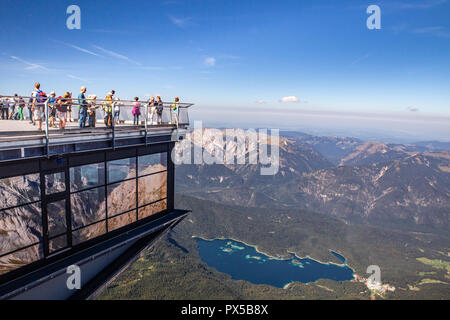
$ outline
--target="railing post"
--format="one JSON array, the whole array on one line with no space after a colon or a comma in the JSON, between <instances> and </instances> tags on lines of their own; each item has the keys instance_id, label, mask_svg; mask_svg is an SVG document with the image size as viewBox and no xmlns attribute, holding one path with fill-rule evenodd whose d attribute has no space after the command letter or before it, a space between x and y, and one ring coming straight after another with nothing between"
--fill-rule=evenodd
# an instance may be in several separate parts
<instances>
[{"instance_id":1,"label":"railing post","mask_svg":"<svg viewBox=\"0 0 450 320\"><path fill-rule=\"evenodd\" d=\"M44 115L45 113L46 127L46 148L47 158L50 158L49 151L49 133L48 116L48 102L49 98L47 98L44 104L45 106Z\"/></svg>"},{"instance_id":2,"label":"railing post","mask_svg":"<svg viewBox=\"0 0 450 320\"><path fill-rule=\"evenodd\" d=\"M149 106L148 104L143 106L146 108L145 127L145 144L147 147L147 139L148 123L148 110Z\"/></svg>"},{"instance_id":3,"label":"railing post","mask_svg":"<svg viewBox=\"0 0 450 320\"><path fill-rule=\"evenodd\" d=\"M112 149L115 150L115 121L113 115L114 101L111 105L111 113L112 131ZM109 108L107 104L105 110L109 110ZM106 116L108 119L108 112L106 112Z\"/></svg>"}]
</instances>

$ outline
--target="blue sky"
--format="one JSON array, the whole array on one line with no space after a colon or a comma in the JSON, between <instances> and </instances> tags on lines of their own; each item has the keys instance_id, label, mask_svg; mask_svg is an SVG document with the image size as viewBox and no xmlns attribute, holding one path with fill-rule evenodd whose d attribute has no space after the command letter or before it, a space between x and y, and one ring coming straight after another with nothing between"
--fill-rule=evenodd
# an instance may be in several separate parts
<instances>
[{"instance_id":1,"label":"blue sky","mask_svg":"<svg viewBox=\"0 0 450 320\"><path fill-rule=\"evenodd\" d=\"M322 114L309 122L323 125L336 123L335 116L324 120L324 116L335 112L353 116L366 113L365 119L370 123L371 115L378 114L401 121L412 118L429 124L429 137L450 138L450 50L450 0L362 1L293 0L289 1L186 0L134 1L40 1L0 0L1 47L0 52L0 94L14 93L29 94L35 81L40 81L44 90L68 91L77 92L80 85L86 85L89 92L102 97L113 88L121 98L161 94L167 101L178 95L182 100L196 103L194 114L197 119L203 118L213 124L233 126L234 122L249 126L295 127L295 121L288 126L285 120L298 118L299 130L306 114ZM76 3L81 9L81 30L69 30L66 26L66 7ZM370 30L366 28L367 8L371 3L381 7L381 30ZM402 130L418 131L413 123L407 123ZM384 121L384 128L392 125Z\"/></svg>"}]
</instances>

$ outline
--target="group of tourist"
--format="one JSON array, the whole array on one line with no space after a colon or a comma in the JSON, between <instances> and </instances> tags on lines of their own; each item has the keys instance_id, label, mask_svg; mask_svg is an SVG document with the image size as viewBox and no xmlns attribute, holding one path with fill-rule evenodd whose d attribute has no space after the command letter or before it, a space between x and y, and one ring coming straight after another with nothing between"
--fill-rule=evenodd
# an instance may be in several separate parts
<instances>
[{"instance_id":1,"label":"group of tourist","mask_svg":"<svg viewBox=\"0 0 450 320\"><path fill-rule=\"evenodd\" d=\"M14 98L2 98L0 95L0 109L1 119L24 120L24 109L27 105L30 123L38 126L38 130L42 130L42 124L45 119L45 105L47 102L48 110L48 125L55 128L64 129L68 121L73 123L72 116L72 109L74 102L79 106L78 117L78 127L83 128L87 126L92 127L96 127L96 121L97 111L100 107L104 113L104 122L107 127L119 124L119 120L121 109L125 104L117 97L115 97L115 90L110 90L102 102L97 102L97 96L93 94L87 95L87 89L84 85L80 88L80 92L76 100L72 96L71 92L67 92L63 95L57 97L53 91L48 95L40 89L40 83L36 82L31 97L27 103L26 101L15 93ZM160 96L155 97L151 97L145 105L139 102L139 97L135 97L132 106L133 125L140 125L141 110L147 108L149 124L162 124L164 106ZM176 97L171 109L171 118L170 123L178 124L179 98ZM56 124L58 119L59 125Z\"/></svg>"},{"instance_id":2,"label":"group of tourist","mask_svg":"<svg viewBox=\"0 0 450 320\"><path fill-rule=\"evenodd\" d=\"M26 104L23 98L16 93L14 96L9 98L0 96L0 116L2 120L23 120L24 118L23 114L23 110Z\"/></svg>"}]
</instances>

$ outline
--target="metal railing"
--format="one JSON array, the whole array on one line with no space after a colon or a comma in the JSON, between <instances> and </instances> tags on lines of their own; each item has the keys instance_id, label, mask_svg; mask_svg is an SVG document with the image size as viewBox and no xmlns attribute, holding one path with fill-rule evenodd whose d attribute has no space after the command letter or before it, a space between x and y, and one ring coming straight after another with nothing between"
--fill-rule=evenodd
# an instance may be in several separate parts
<instances>
[{"instance_id":1,"label":"metal railing","mask_svg":"<svg viewBox=\"0 0 450 320\"><path fill-rule=\"evenodd\" d=\"M106 131L112 133L112 146L115 147L116 133L116 129L122 129L131 131L136 130L140 131L144 130L146 144L147 140L148 131L154 128L167 126L175 129L188 127L189 123L189 119L188 108L194 105L191 103L169 102L161 102L162 106L162 113L158 112L158 104L150 105L150 101L118 100L92 99L86 97L85 102L87 103L81 106L77 98L67 98L47 97L44 102L32 102L35 97L30 97L0 96L0 108L6 108L7 103L9 108L14 104L14 108L23 107L22 113L23 115L26 108L33 111L29 114L30 120L34 117L34 110L40 107L38 114L40 118L42 129L42 134L45 134L47 154L49 155L50 136L53 134L58 135L70 132L82 133L84 131L92 131L93 127L89 125L89 121L95 128L98 122L103 118L105 124L100 131L104 133ZM70 119L72 119L77 123L84 122L83 125L79 125L75 128L71 125L67 128L60 129L50 128L50 119L56 123L56 120L67 122L68 118L70 112ZM134 121L132 111L136 102L140 104L138 122ZM30 133L34 136L39 135L39 131L34 130L30 131L15 132L15 135L25 135ZM83 111L83 122L80 112L80 108L85 108ZM119 111L119 115L117 119L115 111ZM58 116L64 116L64 119L59 119ZM93 120L88 118L92 116L96 118ZM51 99L56 99L56 101L50 102ZM85 111L88 117L84 118ZM69 109L64 112L64 107ZM39 119L33 119L33 121L39 121ZM11 99L15 99L14 103Z\"/></svg>"}]
</instances>

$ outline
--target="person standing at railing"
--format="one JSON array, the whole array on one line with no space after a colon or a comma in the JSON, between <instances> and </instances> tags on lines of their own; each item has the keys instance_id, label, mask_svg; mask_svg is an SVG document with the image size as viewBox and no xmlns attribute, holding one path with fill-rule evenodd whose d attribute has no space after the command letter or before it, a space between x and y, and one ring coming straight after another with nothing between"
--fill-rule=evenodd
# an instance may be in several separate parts
<instances>
[{"instance_id":1,"label":"person standing at railing","mask_svg":"<svg viewBox=\"0 0 450 320\"><path fill-rule=\"evenodd\" d=\"M112 127L113 123L112 116L112 109L113 99L111 93L108 93L105 99L104 105L103 109L105 112L104 122L107 127Z\"/></svg>"},{"instance_id":2,"label":"person standing at railing","mask_svg":"<svg viewBox=\"0 0 450 320\"><path fill-rule=\"evenodd\" d=\"M7 120L8 116L8 109L7 98L2 98L0 95L0 107L1 119L3 120Z\"/></svg>"},{"instance_id":3,"label":"person standing at railing","mask_svg":"<svg viewBox=\"0 0 450 320\"><path fill-rule=\"evenodd\" d=\"M33 119L33 110L32 112L33 104L33 99L31 96L29 99L27 109L28 107L28 111L30 122L28 123L35 125L35 123Z\"/></svg>"},{"instance_id":4,"label":"person standing at railing","mask_svg":"<svg viewBox=\"0 0 450 320\"><path fill-rule=\"evenodd\" d=\"M44 118L44 103L46 99L47 98L45 93L41 90L40 89L40 83L36 81L34 91L32 92L33 102L32 108L34 120L38 123L38 130L42 132L42 122Z\"/></svg>"},{"instance_id":5,"label":"person standing at railing","mask_svg":"<svg viewBox=\"0 0 450 320\"><path fill-rule=\"evenodd\" d=\"M162 122L163 107L163 103L160 96L157 96L156 101L156 110L157 120L157 124L161 124Z\"/></svg>"},{"instance_id":6,"label":"person standing at railing","mask_svg":"<svg viewBox=\"0 0 450 320\"><path fill-rule=\"evenodd\" d=\"M13 98L10 99L13 101L14 101L14 105L15 107L13 111L13 114L12 119L15 120L19 120L20 118L20 114L19 101L19 97L17 93L15 93Z\"/></svg>"},{"instance_id":7,"label":"person standing at railing","mask_svg":"<svg viewBox=\"0 0 450 320\"><path fill-rule=\"evenodd\" d=\"M67 110L65 120L71 122L73 122L72 117L72 93L68 92L66 92L65 96L68 95L66 102L67 102Z\"/></svg>"},{"instance_id":8,"label":"person standing at railing","mask_svg":"<svg viewBox=\"0 0 450 320\"><path fill-rule=\"evenodd\" d=\"M119 125L120 108L122 106L122 102L119 101L121 100L117 97L114 102L113 104L114 110L114 118L115 124ZM114 91L113 89L112 91Z\"/></svg>"},{"instance_id":9,"label":"person standing at railing","mask_svg":"<svg viewBox=\"0 0 450 320\"><path fill-rule=\"evenodd\" d=\"M151 125L153 125L156 108L156 104L155 99L154 97L151 97L148 102L148 111L147 109L149 119L146 120L150 122L148 123Z\"/></svg>"},{"instance_id":10,"label":"person standing at railing","mask_svg":"<svg viewBox=\"0 0 450 320\"><path fill-rule=\"evenodd\" d=\"M24 120L23 111L23 110L25 107L25 102L24 100L20 95L17 100L18 112L19 121L20 120Z\"/></svg>"},{"instance_id":11,"label":"person standing at railing","mask_svg":"<svg viewBox=\"0 0 450 320\"><path fill-rule=\"evenodd\" d=\"M88 107L85 95L86 91L86 87L84 86L83 85L80 89L80 94L78 95L79 113L79 128L84 128L85 126L87 115L87 107Z\"/></svg>"},{"instance_id":12,"label":"person standing at railing","mask_svg":"<svg viewBox=\"0 0 450 320\"><path fill-rule=\"evenodd\" d=\"M15 97L10 99L14 101L14 104L15 108L13 112L14 112L12 118L14 120L22 120L22 111L19 105L19 97L17 93L13 95Z\"/></svg>"},{"instance_id":13,"label":"person standing at railing","mask_svg":"<svg viewBox=\"0 0 450 320\"><path fill-rule=\"evenodd\" d=\"M140 110L141 104L138 102L139 98L137 97L135 97L134 100L132 112L133 118L133 124L135 125L139 125L139 118L141 113Z\"/></svg>"},{"instance_id":14,"label":"person standing at railing","mask_svg":"<svg viewBox=\"0 0 450 320\"><path fill-rule=\"evenodd\" d=\"M89 118L88 123L89 127L95 127L96 125L96 110L98 107L96 104L96 100L97 96L95 95L89 95L88 100L89 107L88 108L88 112Z\"/></svg>"},{"instance_id":15,"label":"person standing at railing","mask_svg":"<svg viewBox=\"0 0 450 320\"><path fill-rule=\"evenodd\" d=\"M14 120L15 109L15 105L16 103L15 99L11 97L11 98L8 99L9 105L9 118L7 119L11 120ZM17 96L17 94L14 95Z\"/></svg>"},{"instance_id":16,"label":"person standing at railing","mask_svg":"<svg viewBox=\"0 0 450 320\"><path fill-rule=\"evenodd\" d=\"M57 115L59 119L59 129L65 129L67 112L67 107L70 96L70 93L66 92L62 97L60 95L58 98L56 106L57 111Z\"/></svg>"},{"instance_id":17,"label":"person standing at railing","mask_svg":"<svg viewBox=\"0 0 450 320\"><path fill-rule=\"evenodd\" d=\"M179 99L180 98L176 97L174 102L172 106L172 115L175 120L175 124L178 125L178 121L179 105Z\"/></svg>"},{"instance_id":18,"label":"person standing at railing","mask_svg":"<svg viewBox=\"0 0 450 320\"><path fill-rule=\"evenodd\" d=\"M55 104L57 99L56 98L56 93L52 91L50 94L48 104L49 122L49 126L54 127L56 127L55 121L56 119L56 106Z\"/></svg>"}]
</instances>

